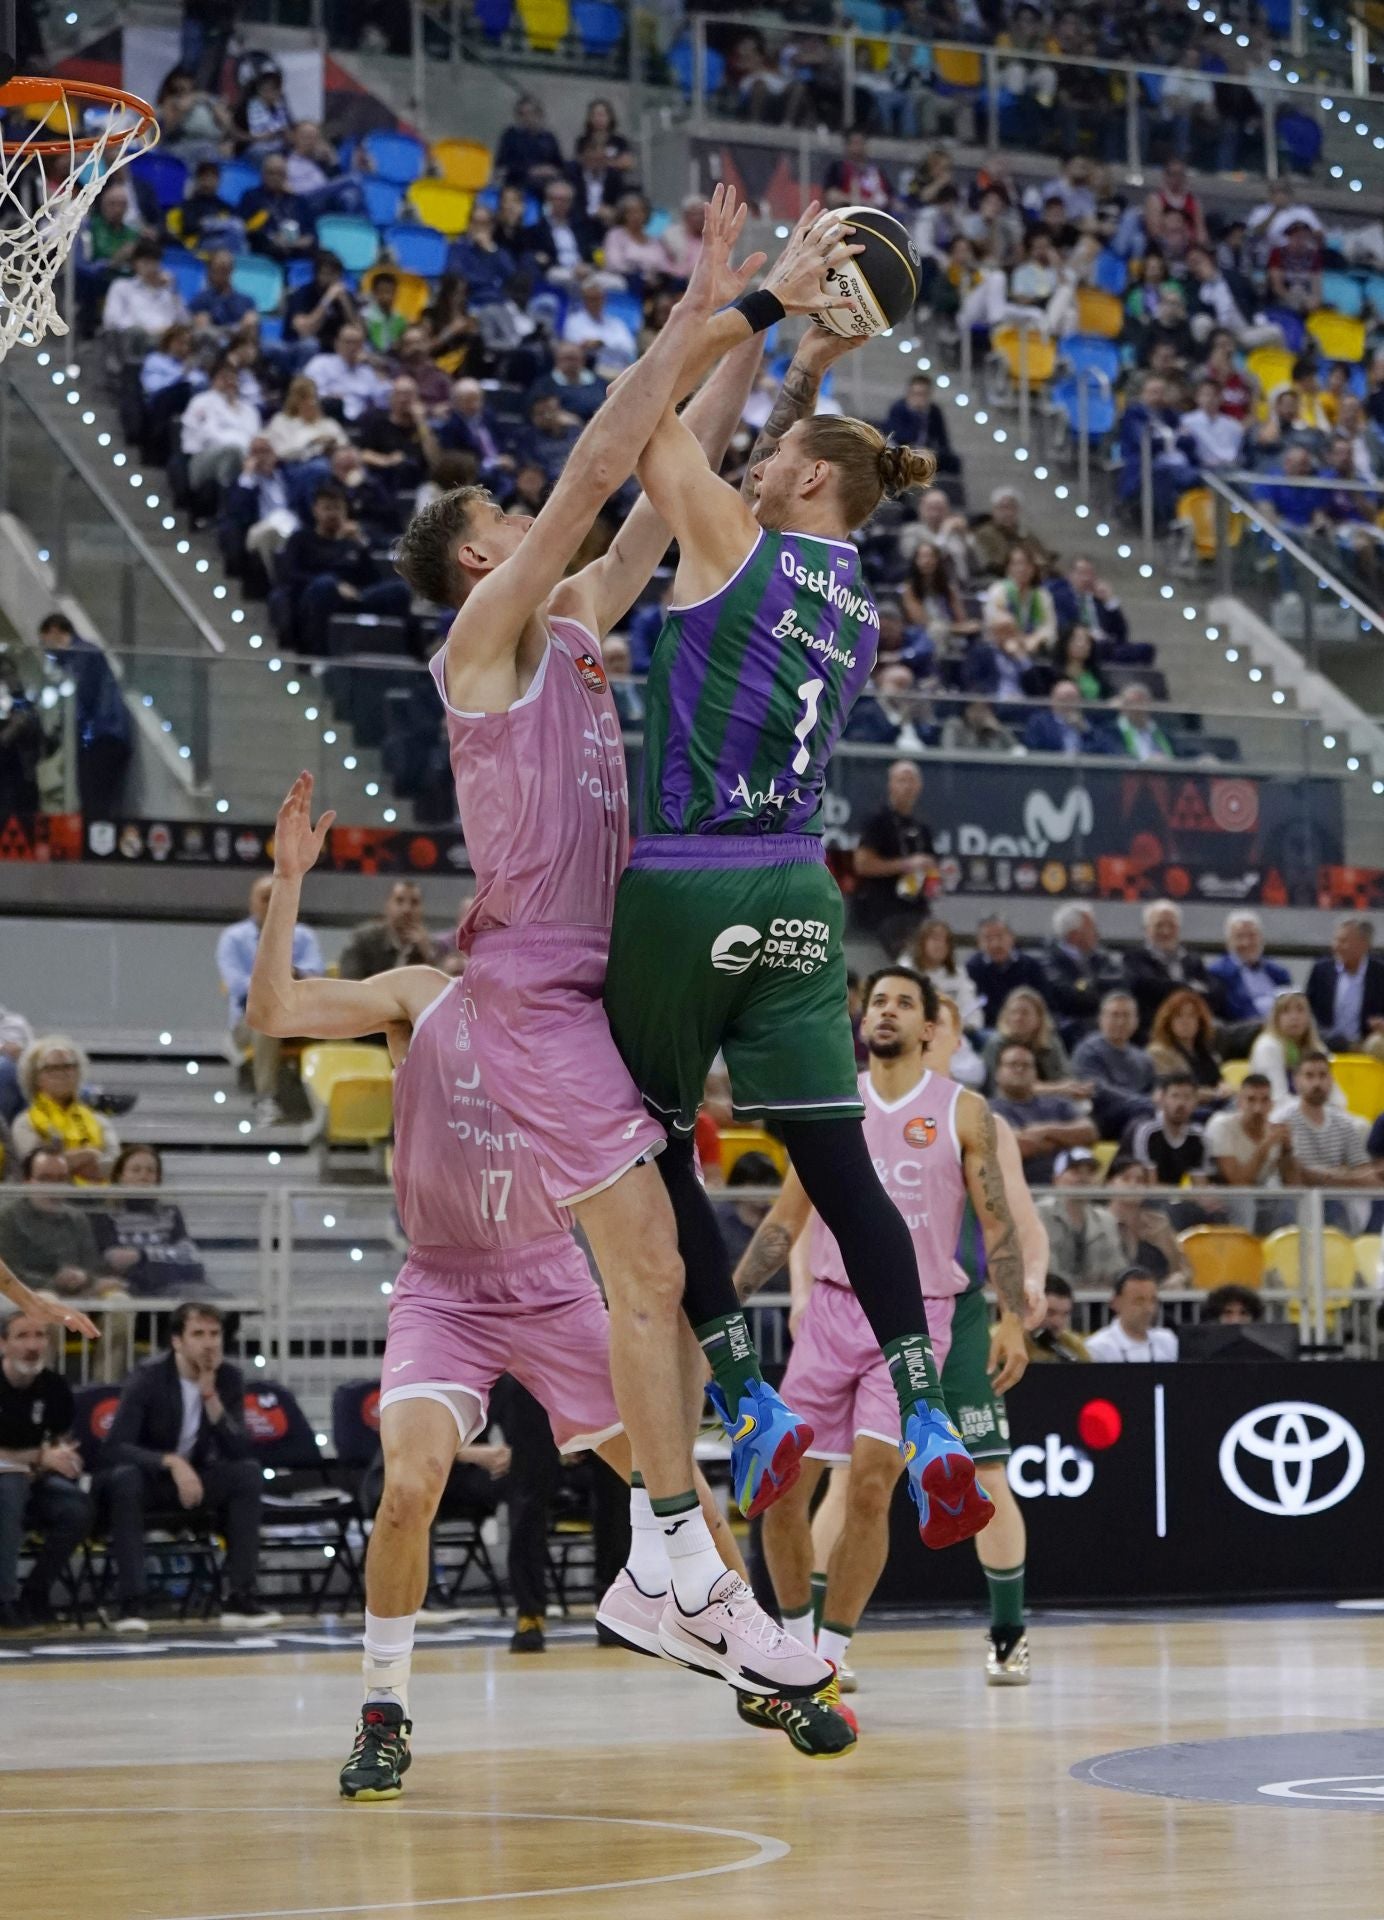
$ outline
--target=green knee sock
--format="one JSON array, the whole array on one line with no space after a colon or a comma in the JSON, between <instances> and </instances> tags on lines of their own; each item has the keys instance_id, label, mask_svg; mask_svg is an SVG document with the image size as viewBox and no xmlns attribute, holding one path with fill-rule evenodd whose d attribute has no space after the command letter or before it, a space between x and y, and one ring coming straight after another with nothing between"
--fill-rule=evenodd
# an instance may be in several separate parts
<instances>
[{"instance_id":1,"label":"green knee sock","mask_svg":"<svg viewBox=\"0 0 1384 1920\"><path fill-rule=\"evenodd\" d=\"M811 1576L811 1609L814 1632L819 1631L822 1625L824 1607L827 1588L827 1574L814 1572Z\"/></svg>"},{"instance_id":2,"label":"green knee sock","mask_svg":"<svg viewBox=\"0 0 1384 1920\"><path fill-rule=\"evenodd\" d=\"M989 1591L992 1629L1013 1634L1022 1630L1024 1625L1024 1598L1025 1568L1022 1564L1010 1569L983 1568Z\"/></svg>"},{"instance_id":3,"label":"green knee sock","mask_svg":"<svg viewBox=\"0 0 1384 1920\"><path fill-rule=\"evenodd\" d=\"M716 1383L724 1395L731 1418L735 1423L740 1397L747 1387L761 1378L760 1365L743 1312L737 1311L704 1323L693 1330L709 1362Z\"/></svg>"},{"instance_id":4,"label":"green knee sock","mask_svg":"<svg viewBox=\"0 0 1384 1920\"><path fill-rule=\"evenodd\" d=\"M939 1373L930 1339L924 1334L907 1334L888 1343L883 1349L900 1407L901 1418L905 1423L916 1407L927 1406L946 1414Z\"/></svg>"}]
</instances>

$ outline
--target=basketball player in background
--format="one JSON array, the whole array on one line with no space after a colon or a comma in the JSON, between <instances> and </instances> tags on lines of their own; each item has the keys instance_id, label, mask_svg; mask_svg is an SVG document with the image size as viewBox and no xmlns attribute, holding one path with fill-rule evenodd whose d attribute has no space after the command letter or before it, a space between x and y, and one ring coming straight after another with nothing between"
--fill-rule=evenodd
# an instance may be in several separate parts
<instances>
[{"instance_id":1,"label":"basketball player in background","mask_svg":"<svg viewBox=\"0 0 1384 1920\"><path fill-rule=\"evenodd\" d=\"M663 1147L663 1129L650 1117L613 1045L601 1003L615 890L628 853L627 791L618 717L600 658L600 642L645 587L670 537L654 508L641 501L605 556L568 580L563 575L606 499L624 483L665 409L723 354L763 331L777 314L828 308L823 276L851 251L838 225L796 231L768 280L778 291L736 299L763 256L734 268L730 256L744 220L732 191L718 187L708 208L701 251L687 290L646 355L618 381L584 433L537 520L506 516L482 489L464 488L442 497L409 524L395 563L417 592L459 611L432 669L444 702L460 816L479 885L457 941L468 952L469 1039L491 1093L528 1138L551 1199L576 1213L604 1280L612 1320L611 1363L618 1403L674 1565L661 1631L669 1652L703 1672L789 1695L812 1695L831 1671L775 1629L742 1580L725 1572L697 1503L681 1380L683 1269L673 1214L651 1158Z\"/></svg>"},{"instance_id":2,"label":"basketball player in background","mask_svg":"<svg viewBox=\"0 0 1384 1920\"><path fill-rule=\"evenodd\" d=\"M962 1032L954 1002L941 1011L933 985L908 968L886 968L869 979L861 1032L871 1057L860 1084L866 1107L865 1136L873 1161L909 1230L950 1413L966 1442L996 1515L975 1543L989 1586L992 1618L985 1659L991 1684L1027 1685L1030 1660L1023 1623L1024 1521L1007 1480L1008 1428L1001 1397L1025 1370L1024 1321L1041 1318L1048 1243L1023 1178L1017 1144L980 1096L943 1077ZM783 1390L812 1422L816 1438L799 1483L764 1517L763 1545L786 1627L807 1642L812 1635L810 1502L827 1465L850 1462L845 1523L830 1559L818 1651L844 1668L849 1642L888 1557L888 1511L901 1463L891 1437L891 1383L859 1306L848 1290L840 1250L792 1175L739 1263L736 1288L746 1299L794 1252L793 1289L797 1330ZM982 1250L1002 1311L992 1332L985 1307ZM796 1257L810 1222L805 1277Z\"/></svg>"},{"instance_id":3,"label":"basketball player in background","mask_svg":"<svg viewBox=\"0 0 1384 1920\"><path fill-rule=\"evenodd\" d=\"M718 1050L725 1053L737 1119L772 1116L803 1189L837 1238L848 1278L893 1378L906 1469L925 1545L943 1547L977 1534L994 1512L944 1404L908 1231L876 1174L866 1145L847 999L842 896L823 859L822 806L829 757L875 664L880 623L850 537L885 499L931 480L933 456L887 444L872 425L845 418L810 418L830 342L810 328L749 464L750 503L718 477L683 421L668 408L639 462L640 483L679 541L674 596L649 669L637 843L616 900L605 1000L612 1032L641 1095L671 1134L658 1165L673 1201L688 1278L687 1309L715 1375L711 1395L730 1434L759 1433L773 1474L782 1456L796 1476L804 1422L765 1387L711 1208L694 1174L692 1134L707 1072ZM997 1253L1001 1286L1021 1287L1017 1247Z\"/></svg>"},{"instance_id":4,"label":"basketball player in background","mask_svg":"<svg viewBox=\"0 0 1384 1920\"><path fill-rule=\"evenodd\" d=\"M274 838L274 883L250 985L248 1019L257 1031L348 1040L383 1031L395 1066L394 1195L410 1251L393 1291L381 1378L380 1419L385 1485L366 1557L365 1695L352 1752L339 1777L342 1796L366 1801L398 1797L410 1759L409 1679L416 1618L428 1585L431 1526L458 1451L484 1432L493 1383L507 1371L543 1404L560 1450L593 1450L628 1481L633 1468L610 1382L608 1315L565 1211L553 1203L520 1130L489 1098L471 1047L467 983L426 965L407 966L359 981L293 977L292 944L304 877L316 861L334 816L311 823L312 777L302 774L280 807ZM818 1758L849 1750L855 1735L828 1699L767 1700L756 1723L784 1731L798 1750ZM667 1594L670 1577L662 1531L636 1491L629 1576ZM698 1473L700 1507L726 1568L744 1577L736 1543ZM681 1393L692 1422L701 1406L704 1362L684 1328Z\"/></svg>"}]
</instances>

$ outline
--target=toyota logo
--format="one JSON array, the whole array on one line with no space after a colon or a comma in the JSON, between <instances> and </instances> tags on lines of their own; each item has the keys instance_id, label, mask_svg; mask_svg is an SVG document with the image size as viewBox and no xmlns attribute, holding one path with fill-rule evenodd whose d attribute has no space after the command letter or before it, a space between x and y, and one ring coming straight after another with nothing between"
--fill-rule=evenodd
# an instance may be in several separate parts
<instances>
[{"instance_id":1,"label":"toyota logo","mask_svg":"<svg viewBox=\"0 0 1384 1920\"><path fill-rule=\"evenodd\" d=\"M1304 1517L1330 1509L1347 1498L1359 1482L1364 1468L1364 1448L1356 1429L1337 1412L1312 1402L1284 1401L1262 1407L1241 1417L1224 1436L1219 1453L1219 1468L1226 1486L1241 1502L1260 1512L1278 1517ZM1269 1465L1274 1497L1269 1497L1247 1484L1240 1470L1240 1453ZM1323 1489L1313 1497L1320 1463ZM1344 1450L1344 1466L1337 1465L1335 1457Z\"/></svg>"}]
</instances>

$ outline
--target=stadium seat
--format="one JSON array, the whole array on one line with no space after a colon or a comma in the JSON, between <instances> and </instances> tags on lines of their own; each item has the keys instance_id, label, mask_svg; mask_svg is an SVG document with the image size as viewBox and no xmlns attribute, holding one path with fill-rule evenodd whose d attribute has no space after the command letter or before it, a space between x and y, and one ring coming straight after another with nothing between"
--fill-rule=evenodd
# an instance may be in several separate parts
<instances>
[{"instance_id":1,"label":"stadium seat","mask_svg":"<svg viewBox=\"0 0 1384 1920\"><path fill-rule=\"evenodd\" d=\"M568 0L516 0L519 19L530 48L538 52L555 52L569 34L571 23L571 12Z\"/></svg>"},{"instance_id":2,"label":"stadium seat","mask_svg":"<svg viewBox=\"0 0 1384 1920\"><path fill-rule=\"evenodd\" d=\"M627 291L617 289L606 294L605 309L607 314L622 319L636 337L644 325L643 304L637 296Z\"/></svg>"},{"instance_id":3,"label":"stadium seat","mask_svg":"<svg viewBox=\"0 0 1384 1920\"><path fill-rule=\"evenodd\" d=\"M376 177L405 188L424 176L427 168L427 149L421 141L404 132L378 129L364 135L360 148Z\"/></svg>"},{"instance_id":4,"label":"stadium seat","mask_svg":"<svg viewBox=\"0 0 1384 1920\"><path fill-rule=\"evenodd\" d=\"M1068 336L1059 343L1061 356L1074 373L1093 371L1099 373L1112 384L1118 379L1121 371L1121 358L1119 348L1111 338L1077 333Z\"/></svg>"},{"instance_id":5,"label":"stadium seat","mask_svg":"<svg viewBox=\"0 0 1384 1920\"><path fill-rule=\"evenodd\" d=\"M1344 1097L1350 1112L1371 1122L1384 1112L1384 1063L1367 1054L1347 1053L1332 1055L1331 1060L1333 1076Z\"/></svg>"},{"instance_id":6,"label":"stadium seat","mask_svg":"<svg viewBox=\"0 0 1384 1920\"><path fill-rule=\"evenodd\" d=\"M937 92L945 96L966 95L981 88L984 74L983 58L980 54L937 46L933 51L933 72Z\"/></svg>"},{"instance_id":7,"label":"stadium seat","mask_svg":"<svg viewBox=\"0 0 1384 1920\"><path fill-rule=\"evenodd\" d=\"M1320 308L1309 316L1306 323L1308 331L1326 359L1356 363L1364 358L1366 333L1364 320Z\"/></svg>"},{"instance_id":8,"label":"stadium seat","mask_svg":"<svg viewBox=\"0 0 1384 1920\"><path fill-rule=\"evenodd\" d=\"M607 58L619 48L625 33L625 17L623 11L609 0L576 0L572 15L572 23L584 53L593 58Z\"/></svg>"},{"instance_id":9,"label":"stadium seat","mask_svg":"<svg viewBox=\"0 0 1384 1920\"><path fill-rule=\"evenodd\" d=\"M1365 299L1376 315L1384 315L1384 274L1373 273L1368 276L1365 286Z\"/></svg>"},{"instance_id":10,"label":"stadium seat","mask_svg":"<svg viewBox=\"0 0 1384 1920\"><path fill-rule=\"evenodd\" d=\"M222 164L219 179L219 196L233 208L237 208L246 194L259 185L260 178L258 169L243 162L229 161Z\"/></svg>"},{"instance_id":11,"label":"stadium seat","mask_svg":"<svg viewBox=\"0 0 1384 1920\"><path fill-rule=\"evenodd\" d=\"M509 30L514 16L514 0L473 0L474 19L484 35L491 40L501 40Z\"/></svg>"},{"instance_id":12,"label":"stadium seat","mask_svg":"<svg viewBox=\"0 0 1384 1920\"><path fill-rule=\"evenodd\" d=\"M431 149L432 163L441 179L450 186L475 193L487 187L490 181L492 161L490 151L484 143L462 139L447 139L434 142Z\"/></svg>"},{"instance_id":13,"label":"stadium seat","mask_svg":"<svg viewBox=\"0 0 1384 1920\"><path fill-rule=\"evenodd\" d=\"M670 73L684 95L690 98L693 92L695 77L695 51L690 42L684 39L675 42L665 57ZM707 47L705 57L705 85L708 95L719 92L725 81L725 57L715 48Z\"/></svg>"},{"instance_id":14,"label":"stadium seat","mask_svg":"<svg viewBox=\"0 0 1384 1920\"><path fill-rule=\"evenodd\" d=\"M1259 419L1266 417L1268 401L1276 390L1291 382L1294 354L1286 348L1263 346L1252 350L1246 357L1246 370L1257 382L1261 390L1258 412Z\"/></svg>"},{"instance_id":15,"label":"stadium seat","mask_svg":"<svg viewBox=\"0 0 1384 1920\"><path fill-rule=\"evenodd\" d=\"M264 255L246 254L237 258L232 269L232 285L234 289L252 300L258 313L262 316L276 314L282 302L285 286L284 270L278 262Z\"/></svg>"},{"instance_id":16,"label":"stadium seat","mask_svg":"<svg viewBox=\"0 0 1384 1920\"><path fill-rule=\"evenodd\" d=\"M163 265L170 276L181 298L187 304L206 287L207 279L207 270L205 262L197 256L172 248L164 250Z\"/></svg>"},{"instance_id":17,"label":"stadium seat","mask_svg":"<svg viewBox=\"0 0 1384 1920\"><path fill-rule=\"evenodd\" d=\"M369 269L378 259L380 248L379 234L369 220L357 215L323 215L316 221L316 234L320 246L337 255L348 274L359 274Z\"/></svg>"},{"instance_id":18,"label":"stadium seat","mask_svg":"<svg viewBox=\"0 0 1384 1920\"><path fill-rule=\"evenodd\" d=\"M370 176L361 176L358 181L363 196L366 216L379 228L385 228L398 219L402 203L402 190L397 183Z\"/></svg>"},{"instance_id":19,"label":"stadium seat","mask_svg":"<svg viewBox=\"0 0 1384 1920\"><path fill-rule=\"evenodd\" d=\"M296 1575L304 1586L310 1612L316 1614L338 1570L345 1577L347 1592L341 1597L348 1605L363 1598L358 1555L350 1534L359 1514L353 1494L333 1484L308 1418L293 1392L279 1381L260 1378L247 1384L243 1402L243 1422L252 1457L266 1470L266 1484L261 1495L260 1572Z\"/></svg>"},{"instance_id":20,"label":"stadium seat","mask_svg":"<svg viewBox=\"0 0 1384 1920\"><path fill-rule=\"evenodd\" d=\"M375 267L362 277L361 290L368 295L371 291L375 280L381 274L392 274L396 280L395 310L411 323L420 319L431 299L431 289L427 280L420 275L386 264Z\"/></svg>"},{"instance_id":21,"label":"stadium seat","mask_svg":"<svg viewBox=\"0 0 1384 1920\"><path fill-rule=\"evenodd\" d=\"M1353 1242L1357 1276L1361 1285L1372 1290L1378 1289L1381 1283L1380 1266L1382 1240L1380 1233L1367 1233L1356 1236Z\"/></svg>"},{"instance_id":22,"label":"stadium seat","mask_svg":"<svg viewBox=\"0 0 1384 1920\"><path fill-rule=\"evenodd\" d=\"M332 1440L337 1462L340 1466L362 1469L369 1467L379 1451L379 1380L377 1376L340 1383L334 1390L332 1398Z\"/></svg>"},{"instance_id":23,"label":"stadium seat","mask_svg":"<svg viewBox=\"0 0 1384 1920\"><path fill-rule=\"evenodd\" d=\"M449 245L447 236L425 225L397 224L386 229L382 237L385 249L400 269L428 279L435 278L444 271Z\"/></svg>"},{"instance_id":24,"label":"stadium seat","mask_svg":"<svg viewBox=\"0 0 1384 1920\"><path fill-rule=\"evenodd\" d=\"M181 205L186 196L189 169L175 156L154 150L139 155L131 164L130 170L132 175L151 190L161 211L167 212Z\"/></svg>"},{"instance_id":25,"label":"stadium seat","mask_svg":"<svg viewBox=\"0 0 1384 1920\"><path fill-rule=\"evenodd\" d=\"M1051 377L1056 363L1057 349L1051 338L1034 328L1006 326L995 330L992 336L992 351L999 357L1015 387L1019 387L1026 376L1030 388L1045 386Z\"/></svg>"},{"instance_id":26,"label":"stadium seat","mask_svg":"<svg viewBox=\"0 0 1384 1920\"><path fill-rule=\"evenodd\" d=\"M302 1059L302 1083L321 1119L324 1137L328 1145L372 1145L387 1138L392 1128L392 1070L388 1054L383 1048L351 1044L328 1043L306 1047Z\"/></svg>"},{"instance_id":27,"label":"stadium seat","mask_svg":"<svg viewBox=\"0 0 1384 1920\"><path fill-rule=\"evenodd\" d=\"M1184 550L1181 558L1207 561L1215 558L1217 550L1215 500L1211 490L1206 487L1197 487L1184 492L1177 501L1172 526L1173 533L1182 537ZM1228 544L1231 548L1238 547L1244 531L1243 515L1233 513L1228 516L1227 531Z\"/></svg>"},{"instance_id":28,"label":"stadium seat","mask_svg":"<svg viewBox=\"0 0 1384 1920\"><path fill-rule=\"evenodd\" d=\"M1323 139L1321 126L1306 114L1280 107L1277 119L1276 131L1280 157L1294 171L1305 174L1311 172L1321 154Z\"/></svg>"},{"instance_id":29,"label":"stadium seat","mask_svg":"<svg viewBox=\"0 0 1384 1920\"><path fill-rule=\"evenodd\" d=\"M1106 247L1097 258L1094 269L1094 284L1097 289L1119 298L1125 294L1128 284L1128 267L1124 260L1110 249Z\"/></svg>"},{"instance_id":30,"label":"stadium seat","mask_svg":"<svg viewBox=\"0 0 1384 1920\"><path fill-rule=\"evenodd\" d=\"M721 1169L723 1177L728 1179L735 1165L742 1156L751 1152L763 1153L772 1160L781 1178L786 1175L788 1168L788 1156L782 1144L761 1127L732 1125L720 1129Z\"/></svg>"},{"instance_id":31,"label":"stadium seat","mask_svg":"<svg viewBox=\"0 0 1384 1920\"><path fill-rule=\"evenodd\" d=\"M1121 301L1115 296L1099 289L1082 287L1077 290L1078 332L1113 340L1119 338L1124 326L1124 310Z\"/></svg>"},{"instance_id":32,"label":"stadium seat","mask_svg":"<svg viewBox=\"0 0 1384 1920\"><path fill-rule=\"evenodd\" d=\"M1233 1088L1239 1088L1251 1070L1249 1059L1225 1061L1221 1065L1221 1077L1223 1082Z\"/></svg>"},{"instance_id":33,"label":"stadium seat","mask_svg":"<svg viewBox=\"0 0 1384 1920\"><path fill-rule=\"evenodd\" d=\"M1262 1285L1264 1273L1264 1248L1257 1235L1240 1227L1203 1225L1187 1229L1178 1236L1180 1246L1191 1267L1194 1286L1208 1291L1228 1283L1257 1289Z\"/></svg>"},{"instance_id":34,"label":"stadium seat","mask_svg":"<svg viewBox=\"0 0 1384 1920\"><path fill-rule=\"evenodd\" d=\"M1099 1176L1103 1179L1118 1153L1118 1143L1114 1141L1097 1141L1090 1150L1097 1164Z\"/></svg>"},{"instance_id":35,"label":"stadium seat","mask_svg":"<svg viewBox=\"0 0 1384 1920\"><path fill-rule=\"evenodd\" d=\"M1322 273L1322 298L1324 307L1352 318L1358 318L1362 313L1364 302L1364 289L1360 280L1352 274L1332 270Z\"/></svg>"},{"instance_id":36,"label":"stadium seat","mask_svg":"<svg viewBox=\"0 0 1384 1920\"><path fill-rule=\"evenodd\" d=\"M473 193L459 189L437 179L418 179L408 188L407 197L410 204L421 223L450 238L460 235L469 223L475 197Z\"/></svg>"},{"instance_id":37,"label":"stadium seat","mask_svg":"<svg viewBox=\"0 0 1384 1920\"><path fill-rule=\"evenodd\" d=\"M1326 1312L1330 1323L1355 1295L1356 1256L1352 1239L1339 1229L1327 1226L1322 1232ZM1294 1227L1281 1229L1269 1235L1263 1244L1265 1277L1276 1276L1280 1284L1296 1297L1288 1303L1291 1319L1300 1320L1304 1301L1304 1283L1301 1229Z\"/></svg>"},{"instance_id":38,"label":"stadium seat","mask_svg":"<svg viewBox=\"0 0 1384 1920\"><path fill-rule=\"evenodd\" d=\"M1082 433L1084 411L1084 428L1089 441L1099 441L1114 430L1117 414L1109 379L1095 367L1055 381L1047 390L1050 407L1060 415L1067 436L1075 443ZM1084 401L1080 390L1085 387Z\"/></svg>"}]
</instances>

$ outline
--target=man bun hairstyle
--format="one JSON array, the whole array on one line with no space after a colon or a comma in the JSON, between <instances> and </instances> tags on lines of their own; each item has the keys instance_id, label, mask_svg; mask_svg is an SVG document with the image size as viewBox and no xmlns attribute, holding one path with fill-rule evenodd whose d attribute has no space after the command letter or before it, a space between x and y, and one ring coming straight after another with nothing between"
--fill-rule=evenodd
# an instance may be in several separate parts
<instances>
[{"instance_id":1,"label":"man bun hairstyle","mask_svg":"<svg viewBox=\"0 0 1384 1920\"><path fill-rule=\"evenodd\" d=\"M881 484L886 498L893 498L915 487L927 487L936 476L937 466L935 456L929 452L885 442L878 453L878 467Z\"/></svg>"},{"instance_id":2,"label":"man bun hairstyle","mask_svg":"<svg viewBox=\"0 0 1384 1920\"><path fill-rule=\"evenodd\" d=\"M937 472L934 455L887 442L878 429L866 422L845 416L817 415L805 424L801 444L808 457L823 460L832 466L844 518L852 529L865 525L884 497L893 497L911 488L929 485Z\"/></svg>"},{"instance_id":3,"label":"man bun hairstyle","mask_svg":"<svg viewBox=\"0 0 1384 1920\"><path fill-rule=\"evenodd\" d=\"M492 497L485 487L467 484L443 494L413 517L393 553L395 569L415 593L442 608L458 608L465 597L466 585L456 558L457 549L468 534L471 511L479 504L491 502Z\"/></svg>"}]
</instances>

